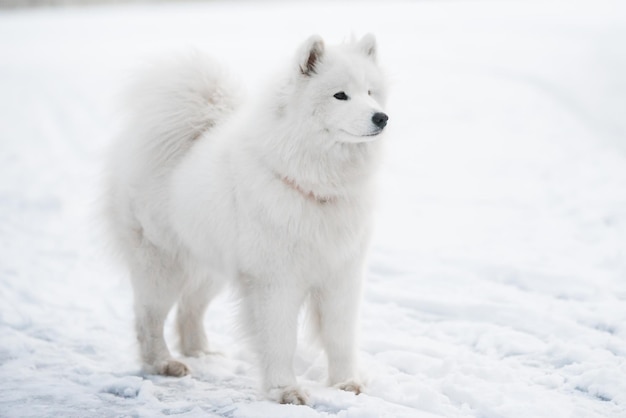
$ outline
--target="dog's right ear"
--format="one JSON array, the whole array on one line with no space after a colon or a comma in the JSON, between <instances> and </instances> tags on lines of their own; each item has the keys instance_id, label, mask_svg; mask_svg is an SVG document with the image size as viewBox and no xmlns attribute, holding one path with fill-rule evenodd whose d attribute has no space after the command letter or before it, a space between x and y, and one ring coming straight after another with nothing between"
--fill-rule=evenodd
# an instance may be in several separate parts
<instances>
[{"instance_id":1,"label":"dog's right ear","mask_svg":"<svg viewBox=\"0 0 626 418\"><path fill-rule=\"evenodd\" d=\"M318 35L314 35L307 39L307 40L300 48L297 55L297 60L300 73L306 76L310 76L316 72L315 69L322 57L324 53L324 40Z\"/></svg>"}]
</instances>

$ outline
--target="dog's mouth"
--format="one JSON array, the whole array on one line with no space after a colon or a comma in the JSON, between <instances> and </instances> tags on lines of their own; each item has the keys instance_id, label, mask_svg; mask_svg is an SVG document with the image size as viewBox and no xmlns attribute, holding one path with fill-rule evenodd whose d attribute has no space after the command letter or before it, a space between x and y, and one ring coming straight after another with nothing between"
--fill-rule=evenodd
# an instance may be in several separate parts
<instances>
[{"instance_id":1,"label":"dog's mouth","mask_svg":"<svg viewBox=\"0 0 626 418\"><path fill-rule=\"evenodd\" d=\"M342 133L343 132L353 137L358 138L369 138L374 137L380 135L383 131L383 129L382 128L367 134L358 135L342 129Z\"/></svg>"},{"instance_id":2,"label":"dog's mouth","mask_svg":"<svg viewBox=\"0 0 626 418\"><path fill-rule=\"evenodd\" d=\"M361 136L367 137L371 137L376 136L382 133L383 131L382 127L381 129L378 130L374 132L369 134L363 135Z\"/></svg>"}]
</instances>

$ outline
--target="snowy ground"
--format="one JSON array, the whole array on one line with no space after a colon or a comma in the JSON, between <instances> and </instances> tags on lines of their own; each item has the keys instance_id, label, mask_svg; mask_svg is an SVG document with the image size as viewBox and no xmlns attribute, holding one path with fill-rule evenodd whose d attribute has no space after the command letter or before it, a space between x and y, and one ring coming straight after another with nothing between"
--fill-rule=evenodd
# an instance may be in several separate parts
<instances>
[{"instance_id":1,"label":"snowy ground","mask_svg":"<svg viewBox=\"0 0 626 418\"><path fill-rule=\"evenodd\" d=\"M227 417L626 417L626 52L626 5L619 1L522 2L427 1L410 3L383 2L287 3L223 2L0 12L0 417L220 416ZM361 364L370 382L365 394L357 396L324 388L323 359L303 346L296 363L301 379L312 394L312 407L274 405L257 396L257 377L249 355L233 331L232 301L225 297L209 310L206 323L214 347L225 355L190 362L195 376L178 379L140 375L135 353L129 286L124 272L104 256L96 213L103 151L115 130L115 94L131 69L146 56L194 47L209 50L252 82L284 62L299 42L316 31L332 42L369 31L376 32L392 84L387 164L382 175L383 192L362 315Z\"/></svg>"}]
</instances>

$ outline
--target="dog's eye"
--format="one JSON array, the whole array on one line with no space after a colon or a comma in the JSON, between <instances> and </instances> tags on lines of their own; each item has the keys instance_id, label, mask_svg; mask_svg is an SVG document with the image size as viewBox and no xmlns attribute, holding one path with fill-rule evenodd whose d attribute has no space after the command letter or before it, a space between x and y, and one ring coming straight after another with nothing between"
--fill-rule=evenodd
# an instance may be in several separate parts
<instances>
[{"instance_id":1,"label":"dog's eye","mask_svg":"<svg viewBox=\"0 0 626 418\"><path fill-rule=\"evenodd\" d=\"M368 95L372 96L371 95L371 90L368 90L367 94L368 92Z\"/></svg>"},{"instance_id":2,"label":"dog's eye","mask_svg":"<svg viewBox=\"0 0 626 418\"><path fill-rule=\"evenodd\" d=\"M349 97L347 96L345 92L341 91L342 92L335 93L333 97L339 100L348 100Z\"/></svg>"}]
</instances>

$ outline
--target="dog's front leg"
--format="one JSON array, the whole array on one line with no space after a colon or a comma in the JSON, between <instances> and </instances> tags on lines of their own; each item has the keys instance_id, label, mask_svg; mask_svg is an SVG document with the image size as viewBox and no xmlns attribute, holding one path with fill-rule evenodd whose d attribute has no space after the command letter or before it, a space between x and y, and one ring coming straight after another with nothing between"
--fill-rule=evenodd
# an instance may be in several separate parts
<instances>
[{"instance_id":1,"label":"dog's front leg","mask_svg":"<svg viewBox=\"0 0 626 418\"><path fill-rule=\"evenodd\" d=\"M270 398L280 403L299 404L306 404L308 400L307 394L298 386L293 368L293 361L297 343L297 327L298 315L304 296L303 291L287 281L277 281L273 283L256 281L249 278L244 299L244 308L246 312L246 321L252 334L263 379L264 389Z\"/></svg>"},{"instance_id":2,"label":"dog's front leg","mask_svg":"<svg viewBox=\"0 0 626 418\"><path fill-rule=\"evenodd\" d=\"M360 393L362 389L362 384L358 376L356 355L357 331L357 323L361 294L361 276L347 277L343 277L333 281L332 288L320 289L316 295L315 302L321 339L328 358L329 384L340 389Z\"/></svg>"}]
</instances>

